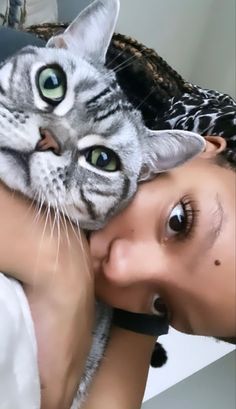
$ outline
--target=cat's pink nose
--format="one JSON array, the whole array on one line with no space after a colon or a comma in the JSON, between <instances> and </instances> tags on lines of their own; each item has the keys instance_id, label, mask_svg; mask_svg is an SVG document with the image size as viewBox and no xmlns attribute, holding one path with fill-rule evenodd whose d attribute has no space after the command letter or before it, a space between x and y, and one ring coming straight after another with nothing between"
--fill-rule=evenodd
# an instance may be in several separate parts
<instances>
[{"instance_id":1,"label":"cat's pink nose","mask_svg":"<svg viewBox=\"0 0 236 409\"><path fill-rule=\"evenodd\" d=\"M41 139L38 143L36 147L36 150L41 151L46 151L50 150L54 152L56 155L60 155L61 149L59 144L52 132L47 129L40 128Z\"/></svg>"}]
</instances>

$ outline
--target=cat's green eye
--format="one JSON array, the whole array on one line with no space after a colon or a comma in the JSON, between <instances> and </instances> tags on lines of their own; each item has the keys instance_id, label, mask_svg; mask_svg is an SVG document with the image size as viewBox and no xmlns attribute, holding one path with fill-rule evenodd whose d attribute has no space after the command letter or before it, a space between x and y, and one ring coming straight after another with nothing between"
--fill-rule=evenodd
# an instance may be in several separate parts
<instances>
[{"instance_id":1,"label":"cat's green eye","mask_svg":"<svg viewBox=\"0 0 236 409\"><path fill-rule=\"evenodd\" d=\"M42 98L43 99L50 104L55 105L59 104L64 98L66 91L66 76L63 70L58 66L46 66L39 71L38 76L37 82L39 91Z\"/></svg>"},{"instance_id":2,"label":"cat's green eye","mask_svg":"<svg viewBox=\"0 0 236 409\"><path fill-rule=\"evenodd\" d=\"M86 150L85 155L86 160L93 166L102 170L109 172L114 172L120 170L121 167L120 160L116 153L110 149L103 146L96 146Z\"/></svg>"}]
</instances>

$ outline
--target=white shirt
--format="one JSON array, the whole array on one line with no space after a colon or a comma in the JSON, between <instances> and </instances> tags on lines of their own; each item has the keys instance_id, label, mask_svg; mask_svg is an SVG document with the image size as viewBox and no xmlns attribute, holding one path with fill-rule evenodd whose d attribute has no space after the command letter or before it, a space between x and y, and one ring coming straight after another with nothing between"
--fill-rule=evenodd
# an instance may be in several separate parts
<instances>
[{"instance_id":1,"label":"white shirt","mask_svg":"<svg viewBox=\"0 0 236 409\"><path fill-rule=\"evenodd\" d=\"M40 409L40 387L39 374L37 364L37 349L33 323L27 300L21 285L15 280L7 277L0 273L0 409Z\"/></svg>"}]
</instances>

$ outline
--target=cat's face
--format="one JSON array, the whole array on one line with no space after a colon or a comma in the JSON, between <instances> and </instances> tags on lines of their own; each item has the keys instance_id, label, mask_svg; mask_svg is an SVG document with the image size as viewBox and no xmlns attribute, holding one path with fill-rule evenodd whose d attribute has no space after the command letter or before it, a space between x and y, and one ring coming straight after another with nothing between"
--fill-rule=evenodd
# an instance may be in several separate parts
<instances>
[{"instance_id":1,"label":"cat's face","mask_svg":"<svg viewBox=\"0 0 236 409\"><path fill-rule=\"evenodd\" d=\"M124 203L135 193L138 176L141 168L142 151L138 136L142 131L142 123L138 114L127 112L132 110L115 81L113 74L105 71L100 72L83 59L75 58L67 50L29 48L24 50L5 64L0 71L0 77L2 92L0 106L0 177L10 187L19 190L28 196L62 209L71 217L79 221L88 228L89 221L94 225L96 220L103 221L120 203Z\"/></svg>"},{"instance_id":2,"label":"cat's face","mask_svg":"<svg viewBox=\"0 0 236 409\"><path fill-rule=\"evenodd\" d=\"M69 49L51 48L25 48L0 67L0 179L10 187L20 191L29 197L59 209L86 229L95 229L100 227L117 211L126 205L136 191L138 181L151 177L155 173L165 170L182 163L202 150L204 146L204 140L197 135L181 131L151 132L144 125L140 115L128 102L116 82L114 73L104 68L104 58L113 30L117 13L111 10L112 3L117 5L117 1L105 1L100 2L96 1L74 22L65 34L53 40L53 46L62 46ZM86 40L91 30L91 16L93 24L100 18L100 27L96 33L104 29L97 52L92 41L85 47ZM109 27L104 27L104 11L106 20L110 16ZM75 45L76 39L83 40L77 51Z\"/></svg>"}]
</instances>

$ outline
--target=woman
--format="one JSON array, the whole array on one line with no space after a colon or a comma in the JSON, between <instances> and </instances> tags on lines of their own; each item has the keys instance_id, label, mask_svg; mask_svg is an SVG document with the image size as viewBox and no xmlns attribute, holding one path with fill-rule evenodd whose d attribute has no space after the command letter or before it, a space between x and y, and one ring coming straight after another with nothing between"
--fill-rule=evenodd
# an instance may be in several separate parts
<instances>
[{"instance_id":1,"label":"woman","mask_svg":"<svg viewBox=\"0 0 236 409\"><path fill-rule=\"evenodd\" d=\"M181 168L173 174L167 175L167 180L163 177L142 186L133 204L107 226L104 231L96 234L91 238L91 248L94 260L94 267L97 274L97 282L98 294L108 300L108 287L114 296L113 305L135 311L151 312L153 296L160 292L162 298L154 301L154 308L160 311L160 307L165 310L167 305L173 325L182 330L197 333L207 332L211 335L230 336L235 335L235 329L232 324L232 293L226 285L224 289L230 296L230 305L223 309L230 312L226 325L221 318L219 327L215 322L214 311L220 312L219 303L223 300L219 297L215 299L210 298L208 303L207 293L199 299L202 276L201 268L195 275L196 290L194 293L190 280L186 280L188 285L184 285L182 290L173 279L173 275L168 275L165 282L164 273L171 271L173 262L175 263L181 251L195 249L194 241L188 248L186 240L185 247L175 245L176 232L179 238L192 226L196 210L193 204L197 198L192 198L195 192L199 193L199 185L195 186L194 192L191 191L189 182L185 184L186 192L182 197L182 178L185 174L185 169L189 171L194 176L200 170L215 172L220 175L224 172L227 183L227 192L232 192L232 173L228 173L228 169L221 169L210 160L224 149L224 142L220 139L209 140L208 147L202 158L197 159L201 162L195 162L193 168ZM108 347L107 354L92 388L91 393L84 407L91 408L138 408L140 405L151 353L154 341L153 337L129 332L115 327ZM51 268L46 267L46 273L38 275L38 282L32 281L32 265L25 256L23 268L19 267L19 259L12 258L12 264L4 266L4 271L15 271L15 277L29 285L28 297L31 304L36 328L36 333L39 346L39 352L43 351L39 357L41 372L41 377L45 378L43 393L43 407L67 407L75 388L78 372L81 367L77 354L78 336L74 338L73 327L78 316L78 300L75 295L77 291L73 292L74 296L68 309L73 318L70 322L70 333L64 337L64 341L61 345L61 352L67 350L66 345L70 344L70 360L65 359L66 354L62 353L61 366L63 375L59 380L61 387L59 391L52 379L51 373L53 369L57 375L57 368L51 368L47 363L47 357L51 358L54 363L56 359L50 351L54 352L53 345L45 345L45 337L41 336L41 317L49 316L51 301L45 302L51 300L51 286L47 285L51 283ZM129 275L125 267L132 267L131 261L135 261L135 265L143 260L136 260L136 253L132 253L133 244L139 249L145 250L146 258L146 248L140 247L140 242L136 239L141 237L140 233L144 233L144 238L141 242L148 239L150 246L148 256L156 256L157 247L153 240L153 231L146 236L144 227L153 225L138 226L136 217L141 218L139 210L143 218L143 208L139 205L145 203L143 200L157 182L156 187L166 193L170 190L165 188L166 181L173 191L173 197L167 196L165 204L170 210L169 216L165 216L168 220L174 218L174 223L163 224L163 232L167 229L168 235L163 234L163 241L160 242L161 235L156 238L165 250L164 264L162 264L163 274L154 277L153 271L147 270L148 275L142 276L141 272L133 279L133 274ZM72 269L71 281L63 276L64 269L59 270L62 283L58 290L58 302L53 310L54 319L48 322L60 323L55 329L48 325L46 329L54 342L61 334L61 329L64 324L57 320L60 316L58 306L63 305L65 287L65 281L69 291L78 287L75 282L79 275ZM176 263L178 274L182 269L181 284L185 284L185 278L187 278L190 256L185 265ZM203 301L203 311L207 307L206 322L200 319L198 309L195 305L200 306ZM213 259L214 266L210 275L210 283L214 285L213 279L214 269L219 268L218 264L224 262L219 258ZM156 222L160 219L160 214L155 210L159 203L154 201L153 205L145 211L155 211ZM68 401L57 399L63 399L64 395L62 387L69 384ZM184 301L192 300L192 296L194 301L189 314L184 305ZM117 225L118 220L127 222L127 217L131 223L122 231L122 227ZM219 202L215 200L214 207L211 211L221 215ZM33 245L32 236L25 239L29 247ZM123 299L124 289L132 302L127 303L127 298ZM130 217L129 208L134 211L134 224ZM214 183L212 190L217 194L218 186ZM114 260L114 270L109 267L109 262ZM228 274L231 286L232 282L231 268ZM217 228L212 230L212 237L218 233ZM45 309L46 314L39 314L40 308ZM122 243L128 244L126 254ZM176 194L175 198L173 186L176 182ZM210 321L209 317L214 317L214 326ZM204 220L199 219L201 226L205 225ZM4 242L8 245L13 235L9 235L9 241ZM42 230L38 232L38 237L42 238ZM107 287L101 290L102 281ZM109 395L107 392L108 388L106 383L109 379ZM64 371L63 358L67 363ZM198 241L201 242L201 237L198 232ZM12 199L8 191L7 199ZM186 201L186 193L191 196L191 201L188 196ZM101 237L101 247L97 240ZM9 205L6 200L4 209ZM157 283L153 291L153 282ZM186 222L186 215L191 218ZM9 263L9 256L4 260ZM176 321L174 315L177 307ZM69 362L75 363L71 368ZM173 307L170 300L173 296ZM210 323L210 331L206 330ZM224 191L224 201L227 196ZM78 257L73 251L73 257ZM159 258L154 260L159 264ZM107 247L112 249L110 254ZM135 343L137 349L132 348ZM160 196L153 195L154 199ZM203 214L206 210L200 209ZM82 358L86 355L85 349ZM60 351L56 350L58 357ZM205 202L200 204L205 207ZM73 353L76 360L72 359ZM65 265L62 257L62 265ZM40 270L44 271L40 264ZM140 358L142 349L142 361ZM232 207L231 198L229 203ZM108 254L109 260L105 259ZM229 254L232 260L232 253ZM22 224L18 231L22 229ZM226 254L221 255L226 258ZM127 273L127 278L123 275ZM58 393L63 396L58 397ZM55 300L53 294L52 299Z\"/></svg>"},{"instance_id":2,"label":"woman","mask_svg":"<svg viewBox=\"0 0 236 409\"><path fill-rule=\"evenodd\" d=\"M102 230L93 234L90 243L97 283L97 292L102 299L112 306L135 312L149 313L161 313L164 308L168 310L171 325L181 332L219 337L232 337L236 335L235 272L236 184L235 170L219 156L226 148L226 143L223 137L207 137L207 147L203 154L183 166L159 176L152 181L141 185L137 194L130 206L117 216Z\"/></svg>"},{"instance_id":3,"label":"woman","mask_svg":"<svg viewBox=\"0 0 236 409\"><path fill-rule=\"evenodd\" d=\"M236 273L235 269L236 263L235 249L236 225L235 215L236 201L236 175L231 163L221 156L227 152L226 141L221 137L207 137L207 146L205 152L194 160L141 186L134 200L123 212L118 215L102 230L93 234L90 240L91 251L96 279L96 295L113 306L135 312L159 314L168 311L170 324L179 330L190 334L213 336L235 344L236 336ZM132 355L128 355L128 364L119 348L112 348L112 342L108 351L110 359L103 362L97 377L91 389L86 408L139 408L142 403L138 401L144 380L143 373L148 361L148 345L138 345L137 350L146 352L142 363L135 361ZM129 372L131 381L136 375L136 386L125 383ZM119 404L114 403L114 396L118 396ZM109 393L106 393L106 387L110 382ZM110 340L115 343L117 336ZM115 378L117 384L112 383Z\"/></svg>"}]
</instances>

